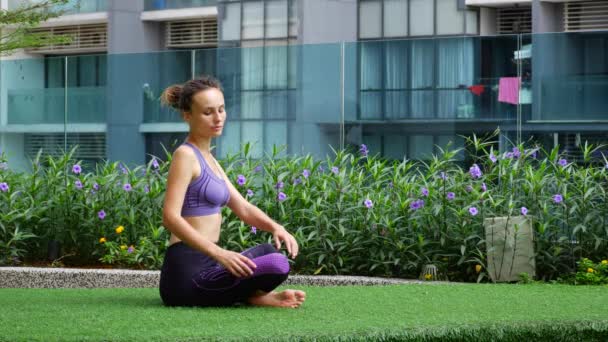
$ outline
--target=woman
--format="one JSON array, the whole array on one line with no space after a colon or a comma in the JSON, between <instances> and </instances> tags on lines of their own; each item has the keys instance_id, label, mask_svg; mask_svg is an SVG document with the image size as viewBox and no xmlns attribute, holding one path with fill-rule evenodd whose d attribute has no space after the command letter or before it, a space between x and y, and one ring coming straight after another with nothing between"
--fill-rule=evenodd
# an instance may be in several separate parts
<instances>
[{"instance_id":1,"label":"woman","mask_svg":"<svg viewBox=\"0 0 608 342\"><path fill-rule=\"evenodd\" d=\"M220 136L226 119L224 98L219 82L211 77L204 76L166 89L161 98L163 102L180 111L183 118L189 125L189 133L184 144L178 147L174 152L167 179L167 186L163 211L163 225L172 233L161 271L160 284L160 294L164 304L170 306L225 306L240 303L248 303L253 305L298 308L305 299L305 292L296 290L272 291L288 278L289 266L287 258L277 251L283 241L290 257L295 258L298 253L298 246L294 237L255 206L246 201L230 182L225 173L210 151L212 138ZM240 253L225 250L218 246L222 218L221 209L225 204L246 224L260 228L273 234L276 249L270 244L262 244Z\"/></svg>"}]
</instances>

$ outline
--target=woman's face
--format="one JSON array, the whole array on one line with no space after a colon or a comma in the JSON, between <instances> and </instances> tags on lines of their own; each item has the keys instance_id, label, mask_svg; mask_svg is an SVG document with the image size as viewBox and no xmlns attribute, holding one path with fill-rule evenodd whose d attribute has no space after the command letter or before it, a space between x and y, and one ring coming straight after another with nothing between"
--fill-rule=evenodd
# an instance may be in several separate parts
<instances>
[{"instance_id":1,"label":"woman's face","mask_svg":"<svg viewBox=\"0 0 608 342\"><path fill-rule=\"evenodd\" d=\"M184 119L189 124L191 132L198 136L211 138L220 136L222 132L226 117L224 98L222 92L215 88L210 88L205 90L200 91L193 96L192 101L191 112L184 112Z\"/></svg>"}]
</instances>

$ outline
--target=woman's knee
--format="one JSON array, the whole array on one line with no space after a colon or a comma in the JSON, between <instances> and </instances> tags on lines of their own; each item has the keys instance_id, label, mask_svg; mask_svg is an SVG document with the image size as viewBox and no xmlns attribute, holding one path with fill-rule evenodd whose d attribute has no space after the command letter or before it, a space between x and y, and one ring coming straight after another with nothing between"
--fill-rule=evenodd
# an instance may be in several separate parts
<instances>
[{"instance_id":1,"label":"woman's knee","mask_svg":"<svg viewBox=\"0 0 608 342\"><path fill-rule=\"evenodd\" d=\"M286 275L290 272L290 267L288 259L283 254L275 252L253 259L257 266L255 272L255 273L264 274L277 274Z\"/></svg>"}]
</instances>

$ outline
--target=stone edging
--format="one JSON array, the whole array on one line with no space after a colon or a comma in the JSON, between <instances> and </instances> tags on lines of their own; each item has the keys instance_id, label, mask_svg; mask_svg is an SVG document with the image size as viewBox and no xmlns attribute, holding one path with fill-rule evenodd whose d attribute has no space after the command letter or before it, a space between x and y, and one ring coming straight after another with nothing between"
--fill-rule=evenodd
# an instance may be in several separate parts
<instances>
[{"instance_id":1,"label":"stone edging","mask_svg":"<svg viewBox=\"0 0 608 342\"><path fill-rule=\"evenodd\" d=\"M159 283L160 271L146 271L122 269L89 269L55 268L17 267L0 267L0 288L157 288ZM290 275L284 285L302 285L325 286L352 285L381 285L404 284L459 284L451 282L428 282L417 280L390 278L380 278L357 276L326 276Z\"/></svg>"}]
</instances>

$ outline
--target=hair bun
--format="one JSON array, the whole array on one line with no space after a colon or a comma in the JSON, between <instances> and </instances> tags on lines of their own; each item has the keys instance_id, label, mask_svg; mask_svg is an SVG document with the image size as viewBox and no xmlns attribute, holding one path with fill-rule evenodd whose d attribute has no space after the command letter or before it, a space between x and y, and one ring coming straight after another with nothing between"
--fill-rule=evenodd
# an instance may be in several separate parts
<instances>
[{"instance_id":1,"label":"hair bun","mask_svg":"<svg viewBox=\"0 0 608 342\"><path fill-rule=\"evenodd\" d=\"M179 109L179 104L182 91L182 86L180 85L173 85L165 89L161 96L161 103L168 105L175 109Z\"/></svg>"}]
</instances>

